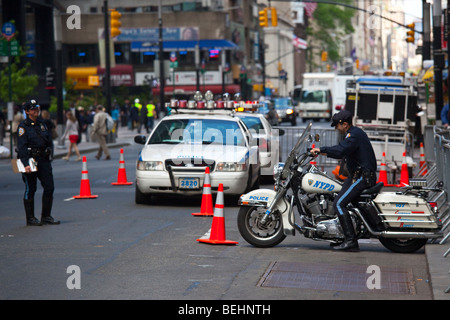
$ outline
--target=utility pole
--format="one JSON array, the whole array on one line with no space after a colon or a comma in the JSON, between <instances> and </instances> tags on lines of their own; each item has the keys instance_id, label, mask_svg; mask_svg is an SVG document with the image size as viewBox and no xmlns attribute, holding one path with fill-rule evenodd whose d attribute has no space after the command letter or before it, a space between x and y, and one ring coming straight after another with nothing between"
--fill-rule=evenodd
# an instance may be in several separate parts
<instances>
[{"instance_id":1,"label":"utility pole","mask_svg":"<svg viewBox=\"0 0 450 320\"><path fill-rule=\"evenodd\" d=\"M447 1L447 39L447 49L449 53L450 51L448 47L450 42L450 1ZM450 103L450 88L449 83L450 85L450 78L449 80L447 76L447 89L449 98L448 103ZM450 65L449 63L448 69L449 75L450 73Z\"/></svg>"},{"instance_id":2,"label":"utility pole","mask_svg":"<svg viewBox=\"0 0 450 320\"><path fill-rule=\"evenodd\" d=\"M423 36L422 61L427 60L431 60L431 46L430 25L430 7L431 5L426 0L422 0L423 16Z\"/></svg>"},{"instance_id":3,"label":"utility pole","mask_svg":"<svg viewBox=\"0 0 450 320\"><path fill-rule=\"evenodd\" d=\"M105 75L103 81L105 87L106 105L106 109L107 113L111 114L111 93L110 70L111 66L110 53L110 33L109 22L108 1L106 0L104 2L104 20L105 52Z\"/></svg>"},{"instance_id":4,"label":"utility pole","mask_svg":"<svg viewBox=\"0 0 450 320\"><path fill-rule=\"evenodd\" d=\"M441 0L435 0L433 4L433 47L434 67L435 89L435 105L436 119L440 119L440 114L443 107L443 82L442 71L445 66L445 58L442 52L441 41L441 19L442 13Z\"/></svg>"},{"instance_id":5,"label":"utility pole","mask_svg":"<svg viewBox=\"0 0 450 320\"><path fill-rule=\"evenodd\" d=\"M164 98L165 82L164 71L163 40L162 14L162 0L159 0L158 16L159 34L159 53L160 75L160 111L166 110L165 109Z\"/></svg>"},{"instance_id":6,"label":"utility pole","mask_svg":"<svg viewBox=\"0 0 450 320\"><path fill-rule=\"evenodd\" d=\"M56 74L56 86L57 108L57 130L59 138L58 139L58 143L56 147L61 149L65 148L65 143L64 139L62 139L64 131L64 127L63 90L63 76L62 53L62 46L61 21L59 9L55 8L53 9L54 29L54 35L56 54L56 66L55 70Z\"/></svg>"}]
</instances>

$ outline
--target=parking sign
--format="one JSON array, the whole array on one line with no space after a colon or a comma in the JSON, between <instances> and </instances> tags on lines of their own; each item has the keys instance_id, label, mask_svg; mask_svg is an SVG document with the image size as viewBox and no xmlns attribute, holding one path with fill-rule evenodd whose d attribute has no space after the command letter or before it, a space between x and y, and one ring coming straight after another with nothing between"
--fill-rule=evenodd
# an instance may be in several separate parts
<instances>
[{"instance_id":1,"label":"parking sign","mask_svg":"<svg viewBox=\"0 0 450 320\"><path fill-rule=\"evenodd\" d=\"M7 39L9 41L15 35L16 29L14 24L10 22L7 22L3 24L2 29L2 33L3 37Z\"/></svg>"}]
</instances>

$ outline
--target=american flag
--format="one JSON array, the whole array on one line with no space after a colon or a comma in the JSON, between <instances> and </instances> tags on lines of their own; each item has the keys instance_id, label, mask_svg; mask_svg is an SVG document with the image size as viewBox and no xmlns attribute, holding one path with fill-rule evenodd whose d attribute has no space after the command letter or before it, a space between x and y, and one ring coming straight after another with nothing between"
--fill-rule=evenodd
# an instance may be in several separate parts
<instances>
[{"instance_id":1,"label":"american flag","mask_svg":"<svg viewBox=\"0 0 450 320\"><path fill-rule=\"evenodd\" d=\"M302 49L306 49L307 47L307 42L303 39L300 38L295 35L293 35L293 45L295 48Z\"/></svg>"},{"instance_id":2,"label":"american flag","mask_svg":"<svg viewBox=\"0 0 450 320\"><path fill-rule=\"evenodd\" d=\"M305 2L304 5L305 14L309 17L312 17L312 15L316 9L317 5L317 3L315 2Z\"/></svg>"}]
</instances>

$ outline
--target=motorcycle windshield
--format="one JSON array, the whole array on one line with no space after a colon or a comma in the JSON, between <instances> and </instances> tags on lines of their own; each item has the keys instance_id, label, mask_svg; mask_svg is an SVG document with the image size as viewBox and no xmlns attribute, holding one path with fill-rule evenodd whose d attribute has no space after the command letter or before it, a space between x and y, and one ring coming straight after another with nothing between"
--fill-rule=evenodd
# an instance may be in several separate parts
<instances>
[{"instance_id":1,"label":"motorcycle windshield","mask_svg":"<svg viewBox=\"0 0 450 320\"><path fill-rule=\"evenodd\" d=\"M301 149L305 148L309 135L311 131L312 124L310 121L306 127L302 134L293 148L290 153L285 163L284 168L282 173L282 177L283 179L287 177L289 173L290 167L298 153Z\"/></svg>"}]
</instances>

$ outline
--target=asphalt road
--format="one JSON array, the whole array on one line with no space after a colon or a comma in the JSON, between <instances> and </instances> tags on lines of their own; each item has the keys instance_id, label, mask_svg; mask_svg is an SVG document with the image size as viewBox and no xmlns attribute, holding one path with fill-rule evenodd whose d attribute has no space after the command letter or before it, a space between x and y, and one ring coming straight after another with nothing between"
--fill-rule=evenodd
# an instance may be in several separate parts
<instances>
[{"instance_id":1,"label":"asphalt road","mask_svg":"<svg viewBox=\"0 0 450 320\"><path fill-rule=\"evenodd\" d=\"M94 153L87 154L87 163L92 194L98 195L98 199L74 200L73 196L79 194L81 171L81 162L66 162L61 159L54 160L55 192L53 216L63 222L58 226L26 227L22 199L24 187L19 175L11 173L8 159L0 161L0 299L70 299L125 299L168 300L185 301L251 300L356 299L399 299L404 300L433 299L424 250L411 254L396 254L388 251L375 240L360 241L361 253L333 252L325 242L314 241L298 236L288 238L275 248L261 249L248 245L237 232L236 218L239 208L228 200L225 205L226 238L240 243L234 246L210 245L196 242L211 228L212 217L194 217L190 214L199 210L201 198L158 197L158 201L151 205L135 205L134 200L134 186L110 186L117 178L119 149L112 149L112 161L95 160ZM124 149L128 181L135 181L134 165L140 146L134 144ZM41 189L39 185L36 197L36 212L39 217ZM373 278L373 266L378 267L380 278ZM376 280L380 282L380 288L369 288Z\"/></svg>"}]
</instances>

